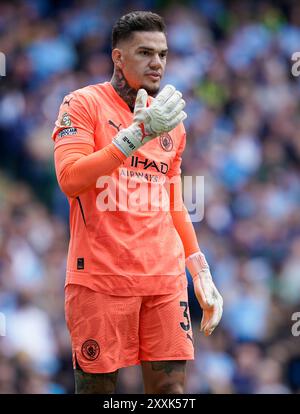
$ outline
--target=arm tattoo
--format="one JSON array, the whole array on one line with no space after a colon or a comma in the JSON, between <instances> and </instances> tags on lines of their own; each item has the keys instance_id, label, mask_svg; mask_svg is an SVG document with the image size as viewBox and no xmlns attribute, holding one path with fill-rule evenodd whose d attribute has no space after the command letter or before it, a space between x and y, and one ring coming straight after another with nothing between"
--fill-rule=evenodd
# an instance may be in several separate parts
<instances>
[{"instance_id":1,"label":"arm tattoo","mask_svg":"<svg viewBox=\"0 0 300 414\"><path fill-rule=\"evenodd\" d=\"M111 83L114 88L121 98L128 104L129 108L130 108L132 112L134 108L137 91L129 86L129 85L122 72L120 69L115 68L113 76L111 80Z\"/></svg>"},{"instance_id":2,"label":"arm tattoo","mask_svg":"<svg viewBox=\"0 0 300 414\"><path fill-rule=\"evenodd\" d=\"M74 369L75 381L75 394L113 394L115 391L117 379L118 371L110 373L98 374L85 373L80 369Z\"/></svg>"},{"instance_id":3,"label":"arm tattoo","mask_svg":"<svg viewBox=\"0 0 300 414\"><path fill-rule=\"evenodd\" d=\"M187 361L155 361L151 362L152 371L162 371L166 373L167 375L171 375L174 371L177 372L185 372L186 362Z\"/></svg>"}]
</instances>

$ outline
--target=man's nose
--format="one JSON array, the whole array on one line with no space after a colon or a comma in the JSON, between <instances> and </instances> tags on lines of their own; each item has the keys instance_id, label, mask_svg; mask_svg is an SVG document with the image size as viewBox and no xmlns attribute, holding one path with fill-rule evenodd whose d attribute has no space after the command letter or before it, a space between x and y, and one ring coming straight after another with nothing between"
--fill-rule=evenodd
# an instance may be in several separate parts
<instances>
[{"instance_id":1,"label":"man's nose","mask_svg":"<svg viewBox=\"0 0 300 414\"><path fill-rule=\"evenodd\" d=\"M159 54L154 54L152 57L152 58L150 62L150 66L154 68L158 68L162 67L162 62L160 57Z\"/></svg>"}]
</instances>

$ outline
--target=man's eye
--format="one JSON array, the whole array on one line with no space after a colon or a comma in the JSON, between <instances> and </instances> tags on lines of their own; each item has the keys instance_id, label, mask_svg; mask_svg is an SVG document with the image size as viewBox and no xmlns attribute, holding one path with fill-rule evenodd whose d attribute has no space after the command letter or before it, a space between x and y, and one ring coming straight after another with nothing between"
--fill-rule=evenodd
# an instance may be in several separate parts
<instances>
[{"instance_id":1,"label":"man's eye","mask_svg":"<svg viewBox=\"0 0 300 414\"><path fill-rule=\"evenodd\" d=\"M163 54L160 54L161 59L162 58L166 58L167 55L165 53L161 53Z\"/></svg>"},{"instance_id":2,"label":"man's eye","mask_svg":"<svg viewBox=\"0 0 300 414\"><path fill-rule=\"evenodd\" d=\"M149 54L149 52L147 51L141 51L141 54L145 56L148 56Z\"/></svg>"}]
</instances>

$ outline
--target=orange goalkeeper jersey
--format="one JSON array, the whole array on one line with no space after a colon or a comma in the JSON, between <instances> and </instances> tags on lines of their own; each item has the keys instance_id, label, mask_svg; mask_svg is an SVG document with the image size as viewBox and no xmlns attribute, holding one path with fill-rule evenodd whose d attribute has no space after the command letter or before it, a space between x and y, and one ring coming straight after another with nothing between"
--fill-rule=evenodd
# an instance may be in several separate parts
<instances>
[{"instance_id":1,"label":"orange goalkeeper jersey","mask_svg":"<svg viewBox=\"0 0 300 414\"><path fill-rule=\"evenodd\" d=\"M68 255L66 284L71 283L80 284L101 292L114 295L133 296L163 294L170 293L187 286L185 271L185 256L182 242L174 226L168 206L166 184L169 179L180 176L181 155L184 149L186 137L183 123L168 134L164 134L147 143L129 157L107 177L100 177L94 186L87 189L76 197L68 197L70 208L70 239ZM133 115L125 101L120 97L109 82L81 88L67 96L62 103L52 136L56 148L62 145L86 143L96 152L109 144L120 129L127 128L133 121Z\"/></svg>"}]
</instances>

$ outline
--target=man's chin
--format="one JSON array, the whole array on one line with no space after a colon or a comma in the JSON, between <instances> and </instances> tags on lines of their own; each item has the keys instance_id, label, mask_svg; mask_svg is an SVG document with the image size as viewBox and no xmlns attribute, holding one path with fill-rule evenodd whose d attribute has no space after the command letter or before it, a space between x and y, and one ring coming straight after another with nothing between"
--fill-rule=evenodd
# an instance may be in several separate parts
<instances>
[{"instance_id":1,"label":"man's chin","mask_svg":"<svg viewBox=\"0 0 300 414\"><path fill-rule=\"evenodd\" d=\"M147 85L142 85L141 88L145 89L150 96L155 97L159 91L160 87L160 85L159 84L155 85L151 85L151 87L148 83Z\"/></svg>"}]
</instances>

